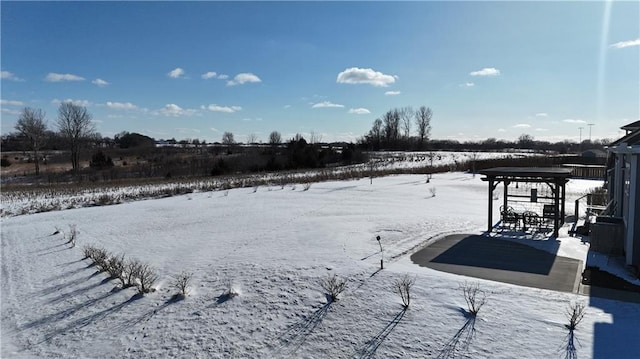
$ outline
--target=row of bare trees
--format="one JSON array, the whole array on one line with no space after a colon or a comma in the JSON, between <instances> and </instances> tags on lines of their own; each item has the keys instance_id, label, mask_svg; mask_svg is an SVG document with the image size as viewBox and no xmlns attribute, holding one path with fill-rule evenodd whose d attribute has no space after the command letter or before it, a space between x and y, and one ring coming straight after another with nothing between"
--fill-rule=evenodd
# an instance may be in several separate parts
<instances>
[{"instance_id":1,"label":"row of bare trees","mask_svg":"<svg viewBox=\"0 0 640 359\"><path fill-rule=\"evenodd\" d=\"M371 148L376 150L383 148L405 148L417 142L417 148L422 149L430 137L431 128L432 110L428 107L422 106L416 110L409 106L405 107L395 108L388 111L379 118L374 121L371 129L368 134L364 136L363 141ZM412 132L413 125L415 125L416 130Z\"/></svg>"},{"instance_id":2,"label":"row of bare trees","mask_svg":"<svg viewBox=\"0 0 640 359\"><path fill-rule=\"evenodd\" d=\"M56 121L56 126L70 151L72 167L74 172L78 171L80 167L80 153L88 143L90 139L96 136L96 130L92 119L92 115L87 111L86 107L77 105L70 102L62 102L58 110L58 115ZM15 126L15 129L28 140L28 145L33 154L36 176L40 171L40 151L45 144L46 140L47 124L45 118L45 113L40 109L33 109L26 106L21 113Z\"/></svg>"}]
</instances>

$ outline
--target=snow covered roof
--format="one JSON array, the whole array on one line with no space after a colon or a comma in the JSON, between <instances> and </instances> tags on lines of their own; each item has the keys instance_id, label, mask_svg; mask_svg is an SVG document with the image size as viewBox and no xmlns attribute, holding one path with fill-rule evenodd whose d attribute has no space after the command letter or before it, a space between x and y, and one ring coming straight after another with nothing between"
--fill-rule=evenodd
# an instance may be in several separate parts
<instances>
[{"instance_id":1,"label":"snow covered roof","mask_svg":"<svg viewBox=\"0 0 640 359\"><path fill-rule=\"evenodd\" d=\"M609 145L610 148L614 147L622 143L626 143L628 145L632 146L636 145L640 145L640 127L632 132L613 142Z\"/></svg>"},{"instance_id":2,"label":"snow covered roof","mask_svg":"<svg viewBox=\"0 0 640 359\"><path fill-rule=\"evenodd\" d=\"M634 122L621 127L622 130L629 131L633 131L640 130L640 120Z\"/></svg>"},{"instance_id":3,"label":"snow covered roof","mask_svg":"<svg viewBox=\"0 0 640 359\"><path fill-rule=\"evenodd\" d=\"M490 177L507 177L511 178L515 177L526 178L567 178L571 176L572 169L556 167L497 167L479 171L483 175Z\"/></svg>"}]
</instances>

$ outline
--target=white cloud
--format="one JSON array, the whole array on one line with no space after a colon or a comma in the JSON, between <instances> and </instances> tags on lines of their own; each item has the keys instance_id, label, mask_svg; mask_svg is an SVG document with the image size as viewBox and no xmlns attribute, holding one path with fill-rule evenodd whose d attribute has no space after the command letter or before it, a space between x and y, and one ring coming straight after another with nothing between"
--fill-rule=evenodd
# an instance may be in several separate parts
<instances>
[{"instance_id":1,"label":"white cloud","mask_svg":"<svg viewBox=\"0 0 640 359\"><path fill-rule=\"evenodd\" d=\"M499 128L497 131L503 133L507 131L503 128Z\"/></svg>"},{"instance_id":2,"label":"white cloud","mask_svg":"<svg viewBox=\"0 0 640 359\"><path fill-rule=\"evenodd\" d=\"M229 78L229 75L224 74L220 74L219 76L218 74L218 79L225 80Z\"/></svg>"},{"instance_id":3,"label":"white cloud","mask_svg":"<svg viewBox=\"0 0 640 359\"><path fill-rule=\"evenodd\" d=\"M312 105L312 108L344 108L344 105L332 103L328 101L323 101L325 102L316 103Z\"/></svg>"},{"instance_id":4,"label":"white cloud","mask_svg":"<svg viewBox=\"0 0 640 359\"><path fill-rule=\"evenodd\" d=\"M49 73L45 78L45 81L50 82L54 82L73 81L82 81L86 80L82 77L72 74Z\"/></svg>"},{"instance_id":5,"label":"white cloud","mask_svg":"<svg viewBox=\"0 0 640 359\"><path fill-rule=\"evenodd\" d=\"M212 71L202 74L201 77L203 79L209 79L218 77L216 72L210 72Z\"/></svg>"},{"instance_id":6,"label":"white cloud","mask_svg":"<svg viewBox=\"0 0 640 359\"><path fill-rule=\"evenodd\" d=\"M483 68L483 69L476 71L470 72L471 77L472 76L499 76L501 71L495 68Z\"/></svg>"},{"instance_id":7,"label":"white cloud","mask_svg":"<svg viewBox=\"0 0 640 359\"><path fill-rule=\"evenodd\" d=\"M21 113L21 111L15 110L14 109L0 108L0 111L6 113L13 115L20 115Z\"/></svg>"},{"instance_id":8,"label":"white cloud","mask_svg":"<svg viewBox=\"0 0 640 359\"><path fill-rule=\"evenodd\" d=\"M544 132L544 131L548 131L548 129L544 128L535 128L535 131Z\"/></svg>"},{"instance_id":9,"label":"white cloud","mask_svg":"<svg viewBox=\"0 0 640 359\"><path fill-rule=\"evenodd\" d=\"M626 48L629 47L640 46L640 38L638 38L638 39L626 41L623 41L612 44L609 46L618 49Z\"/></svg>"},{"instance_id":10,"label":"white cloud","mask_svg":"<svg viewBox=\"0 0 640 359\"><path fill-rule=\"evenodd\" d=\"M8 71L0 71L0 79L6 80L19 81L24 81L23 79L19 78L12 73Z\"/></svg>"},{"instance_id":11,"label":"white cloud","mask_svg":"<svg viewBox=\"0 0 640 359\"><path fill-rule=\"evenodd\" d=\"M336 82L338 83L355 84L369 84L378 87L386 87L390 84L394 83L397 77L379 72L369 68L361 68L353 67L344 70L338 74Z\"/></svg>"},{"instance_id":12,"label":"white cloud","mask_svg":"<svg viewBox=\"0 0 640 359\"><path fill-rule=\"evenodd\" d=\"M87 100L71 99L70 98L64 100L54 99L50 102L53 104L70 103L71 103L78 106L83 106L85 107L93 105L93 103Z\"/></svg>"},{"instance_id":13,"label":"white cloud","mask_svg":"<svg viewBox=\"0 0 640 359\"><path fill-rule=\"evenodd\" d=\"M0 99L0 105L18 106L24 106L24 104L22 101L8 100Z\"/></svg>"},{"instance_id":14,"label":"white cloud","mask_svg":"<svg viewBox=\"0 0 640 359\"><path fill-rule=\"evenodd\" d=\"M109 85L110 83L102 79L98 78L94 80L93 79L92 83L100 87L103 87Z\"/></svg>"},{"instance_id":15,"label":"white cloud","mask_svg":"<svg viewBox=\"0 0 640 359\"><path fill-rule=\"evenodd\" d=\"M401 92L399 91L386 91L385 94L387 96L396 96L401 94Z\"/></svg>"},{"instance_id":16,"label":"white cloud","mask_svg":"<svg viewBox=\"0 0 640 359\"><path fill-rule=\"evenodd\" d=\"M353 108L348 111L349 114L356 114L360 115L365 114L369 114L371 113L368 109L364 108Z\"/></svg>"},{"instance_id":17,"label":"white cloud","mask_svg":"<svg viewBox=\"0 0 640 359\"><path fill-rule=\"evenodd\" d=\"M213 127L211 127L210 130L214 132L220 133L221 131Z\"/></svg>"},{"instance_id":18,"label":"white cloud","mask_svg":"<svg viewBox=\"0 0 640 359\"><path fill-rule=\"evenodd\" d=\"M548 114L546 113L537 113L536 112L535 117L548 117Z\"/></svg>"},{"instance_id":19,"label":"white cloud","mask_svg":"<svg viewBox=\"0 0 640 359\"><path fill-rule=\"evenodd\" d=\"M262 81L259 77L252 73L240 73L235 76L233 80L228 81L227 84L229 86L241 85L247 83L257 83Z\"/></svg>"},{"instance_id":20,"label":"white cloud","mask_svg":"<svg viewBox=\"0 0 640 359\"><path fill-rule=\"evenodd\" d=\"M137 106L129 102L124 103L118 102L108 102L107 101L106 106L112 109L123 110L132 110L137 109Z\"/></svg>"},{"instance_id":21,"label":"white cloud","mask_svg":"<svg viewBox=\"0 0 640 359\"><path fill-rule=\"evenodd\" d=\"M528 124L517 124L512 127L517 128L529 128L532 126Z\"/></svg>"},{"instance_id":22,"label":"white cloud","mask_svg":"<svg viewBox=\"0 0 640 359\"><path fill-rule=\"evenodd\" d=\"M190 109L184 109L179 106L175 104L168 104L158 111L159 114L166 116L176 117L192 115L195 114L196 110Z\"/></svg>"},{"instance_id":23,"label":"white cloud","mask_svg":"<svg viewBox=\"0 0 640 359\"><path fill-rule=\"evenodd\" d=\"M461 87L469 88L470 87L474 87L475 85L475 83L471 82L467 82L463 84L458 85Z\"/></svg>"},{"instance_id":24,"label":"white cloud","mask_svg":"<svg viewBox=\"0 0 640 359\"><path fill-rule=\"evenodd\" d=\"M291 105L287 105L283 106L284 109L288 109L291 108Z\"/></svg>"},{"instance_id":25,"label":"white cloud","mask_svg":"<svg viewBox=\"0 0 640 359\"><path fill-rule=\"evenodd\" d=\"M206 107L206 109L207 109L214 112L233 113L242 110L242 107L238 106L220 106L215 104L211 104Z\"/></svg>"},{"instance_id":26,"label":"white cloud","mask_svg":"<svg viewBox=\"0 0 640 359\"><path fill-rule=\"evenodd\" d=\"M178 67L169 72L167 75L168 76L172 78L180 78L184 76L185 72L182 68Z\"/></svg>"},{"instance_id":27,"label":"white cloud","mask_svg":"<svg viewBox=\"0 0 640 359\"><path fill-rule=\"evenodd\" d=\"M563 122L575 124L585 124L586 122L586 121L578 119L564 119Z\"/></svg>"}]
</instances>

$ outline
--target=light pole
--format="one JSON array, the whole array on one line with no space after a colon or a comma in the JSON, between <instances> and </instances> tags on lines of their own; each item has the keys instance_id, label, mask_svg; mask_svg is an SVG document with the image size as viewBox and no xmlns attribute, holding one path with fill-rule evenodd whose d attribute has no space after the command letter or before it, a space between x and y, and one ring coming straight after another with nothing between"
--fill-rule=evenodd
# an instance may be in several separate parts
<instances>
[{"instance_id":1,"label":"light pole","mask_svg":"<svg viewBox=\"0 0 640 359\"><path fill-rule=\"evenodd\" d=\"M591 123L590 123L586 125L590 126L589 127L589 142L591 142L591 130L593 125L595 124Z\"/></svg>"},{"instance_id":2,"label":"light pole","mask_svg":"<svg viewBox=\"0 0 640 359\"><path fill-rule=\"evenodd\" d=\"M381 240L380 236L377 236L376 239L378 242L380 246L381 257L380 266L381 271L384 267L383 266L383 249L381 244Z\"/></svg>"},{"instance_id":3,"label":"light pole","mask_svg":"<svg viewBox=\"0 0 640 359\"><path fill-rule=\"evenodd\" d=\"M579 138L579 143L580 145L582 141L581 139L583 127L579 127L579 135L580 133Z\"/></svg>"}]
</instances>

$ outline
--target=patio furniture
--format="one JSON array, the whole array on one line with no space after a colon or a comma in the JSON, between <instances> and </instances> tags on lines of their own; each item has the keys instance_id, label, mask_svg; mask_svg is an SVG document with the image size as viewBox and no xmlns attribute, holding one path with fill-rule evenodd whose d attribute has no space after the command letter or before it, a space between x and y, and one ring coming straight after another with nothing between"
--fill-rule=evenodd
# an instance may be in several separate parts
<instances>
[{"instance_id":1,"label":"patio furniture","mask_svg":"<svg viewBox=\"0 0 640 359\"><path fill-rule=\"evenodd\" d=\"M542 224L542 219L538 214L538 213L531 211L525 211L522 216L523 220L523 230L526 231L531 228L534 228L539 229L539 228Z\"/></svg>"},{"instance_id":2,"label":"patio furniture","mask_svg":"<svg viewBox=\"0 0 640 359\"><path fill-rule=\"evenodd\" d=\"M501 207L501 214L503 225L504 226L502 227L507 226L511 228L513 226L515 230L517 230L519 226L520 222L521 215L520 215L511 207L506 207L506 209L503 208L505 207Z\"/></svg>"}]
</instances>

